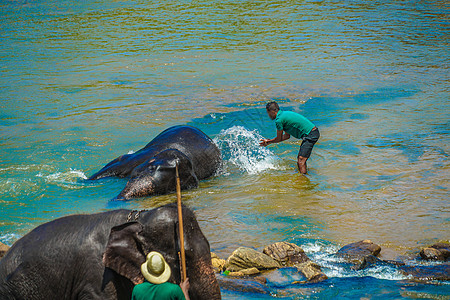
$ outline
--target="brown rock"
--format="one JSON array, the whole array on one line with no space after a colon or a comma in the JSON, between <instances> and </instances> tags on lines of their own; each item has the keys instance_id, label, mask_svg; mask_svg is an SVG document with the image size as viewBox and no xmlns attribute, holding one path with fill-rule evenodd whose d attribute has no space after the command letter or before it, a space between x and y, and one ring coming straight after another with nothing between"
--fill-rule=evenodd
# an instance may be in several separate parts
<instances>
[{"instance_id":1,"label":"brown rock","mask_svg":"<svg viewBox=\"0 0 450 300\"><path fill-rule=\"evenodd\" d=\"M219 273L224 270L224 266L226 262L224 259L220 259L216 254L212 253L211 254L211 260L213 268L216 273Z\"/></svg>"},{"instance_id":2,"label":"brown rock","mask_svg":"<svg viewBox=\"0 0 450 300\"><path fill-rule=\"evenodd\" d=\"M237 272L230 272L226 275L228 276L235 277L243 277L245 276L243 272L239 271L235 271Z\"/></svg>"},{"instance_id":3,"label":"brown rock","mask_svg":"<svg viewBox=\"0 0 450 300\"><path fill-rule=\"evenodd\" d=\"M255 267L259 270L261 270L278 268L282 265L272 258L267 255L250 248L241 247L236 249L227 260L225 265L225 269L231 272L234 272Z\"/></svg>"},{"instance_id":4,"label":"brown rock","mask_svg":"<svg viewBox=\"0 0 450 300\"><path fill-rule=\"evenodd\" d=\"M253 267L254 268L245 269L240 271L234 272L230 272L229 271L228 276L239 277L249 276L259 274L260 272L258 269Z\"/></svg>"},{"instance_id":5,"label":"brown rock","mask_svg":"<svg viewBox=\"0 0 450 300\"><path fill-rule=\"evenodd\" d=\"M2 258L6 253L9 249L10 247L0 242L0 258Z\"/></svg>"},{"instance_id":6,"label":"brown rock","mask_svg":"<svg viewBox=\"0 0 450 300\"><path fill-rule=\"evenodd\" d=\"M358 242L349 244L343 247L337 252L337 256L345 258L349 263L353 264L352 269L360 270L365 268L371 264L376 263L378 260L376 256L378 256L381 250L381 247L369 240L364 240Z\"/></svg>"},{"instance_id":7,"label":"brown rock","mask_svg":"<svg viewBox=\"0 0 450 300\"><path fill-rule=\"evenodd\" d=\"M429 247L425 248L420 251L420 255L423 259L432 260L440 260L444 261L450 258L450 245L445 243L437 243Z\"/></svg>"},{"instance_id":8,"label":"brown rock","mask_svg":"<svg viewBox=\"0 0 450 300\"><path fill-rule=\"evenodd\" d=\"M260 272L257 268L253 267L253 268L246 269L239 271L242 272L244 275L249 276L259 274Z\"/></svg>"},{"instance_id":9,"label":"brown rock","mask_svg":"<svg viewBox=\"0 0 450 300\"><path fill-rule=\"evenodd\" d=\"M286 242L279 242L268 246L264 248L263 252L278 261L284 266L296 267L298 271L302 273L308 280L308 282L317 282L325 280L327 277L321 270L320 266L311 261L304 252L302 248L294 244Z\"/></svg>"},{"instance_id":10,"label":"brown rock","mask_svg":"<svg viewBox=\"0 0 450 300\"><path fill-rule=\"evenodd\" d=\"M279 262L284 266L292 266L292 265L306 262L310 260L306 255L301 247L291 243L285 242L278 242L264 248L263 253L271 257Z\"/></svg>"},{"instance_id":11,"label":"brown rock","mask_svg":"<svg viewBox=\"0 0 450 300\"><path fill-rule=\"evenodd\" d=\"M430 248L425 248L420 251L420 255L423 259L432 260L444 260L440 251L434 248L428 247Z\"/></svg>"},{"instance_id":12,"label":"brown rock","mask_svg":"<svg viewBox=\"0 0 450 300\"><path fill-rule=\"evenodd\" d=\"M309 261L303 263L297 264L295 266L300 272L304 274L304 275L308 280L308 282L319 282L327 279L328 277L321 271L321 267L315 263L309 260Z\"/></svg>"},{"instance_id":13,"label":"brown rock","mask_svg":"<svg viewBox=\"0 0 450 300\"><path fill-rule=\"evenodd\" d=\"M369 255L378 256L382 248L378 245L369 240L364 240L358 242L349 244L341 248L338 252L338 253L342 255L353 256L364 256Z\"/></svg>"},{"instance_id":14,"label":"brown rock","mask_svg":"<svg viewBox=\"0 0 450 300\"><path fill-rule=\"evenodd\" d=\"M257 276L253 277L253 279L254 280L260 283L265 284L267 283L267 278L266 278L262 276Z\"/></svg>"},{"instance_id":15,"label":"brown rock","mask_svg":"<svg viewBox=\"0 0 450 300\"><path fill-rule=\"evenodd\" d=\"M230 291L236 291L242 293L251 293L259 295L263 295L264 294L269 295L271 291L262 281L261 279L253 278L249 279L233 278L229 276L217 276L217 280L221 288Z\"/></svg>"}]
</instances>

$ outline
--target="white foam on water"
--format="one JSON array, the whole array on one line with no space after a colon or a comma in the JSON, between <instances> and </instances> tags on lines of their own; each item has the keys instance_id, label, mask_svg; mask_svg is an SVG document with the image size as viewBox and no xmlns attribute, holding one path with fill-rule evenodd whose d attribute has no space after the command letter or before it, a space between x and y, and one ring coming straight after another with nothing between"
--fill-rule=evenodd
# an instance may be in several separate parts
<instances>
[{"instance_id":1,"label":"white foam on water","mask_svg":"<svg viewBox=\"0 0 450 300\"><path fill-rule=\"evenodd\" d=\"M79 185L78 180L83 179L87 179L87 177L83 171L71 169L69 171L63 172L58 172L47 175L45 175L41 172L35 176L44 178L46 182L60 184L62 184L66 186L70 186Z\"/></svg>"},{"instance_id":2,"label":"white foam on water","mask_svg":"<svg viewBox=\"0 0 450 300\"><path fill-rule=\"evenodd\" d=\"M368 276L373 277L378 279L389 280L403 280L408 278L398 270L395 266L381 265L370 266L370 267L360 270L353 270L348 267L345 263L345 259L339 258L334 257L336 256L328 256L328 258L322 257L322 259L313 260L321 266L322 266L322 270L329 278L335 277L339 278L352 277L364 277Z\"/></svg>"},{"instance_id":3,"label":"white foam on water","mask_svg":"<svg viewBox=\"0 0 450 300\"><path fill-rule=\"evenodd\" d=\"M315 255L321 255L321 256L335 253L339 250L339 246L329 244L325 244L319 241L317 241L313 243L308 243L301 245L301 247L304 251L308 253L312 253Z\"/></svg>"},{"instance_id":4,"label":"white foam on water","mask_svg":"<svg viewBox=\"0 0 450 300\"><path fill-rule=\"evenodd\" d=\"M17 240L21 237L20 235L13 233L9 233L1 235L0 236L0 242L1 242L9 246L10 246Z\"/></svg>"},{"instance_id":5,"label":"white foam on water","mask_svg":"<svg viewBox=\"0 0 450 300\"><path fill-rule=\"evenodd\" d=\"M358 272L360 276L370 276L378 279L391 280L403 280L407 278L407 277L395 268L390 266L374 266L376 267L371 267L360 271Z\"/></svg>"},{"instance_id":6,"label":"white foam on water","mask_svg":"<svg viewBox=\"0 0 450 300\"><path fill-rule=\"evenodd\" d=\"M382 265L375 265L362 270L352 270L345 266L345 259L334 255L339 249L339 247L335 245L325 244L317 241L314 243L308 243L301 246L310 258L324 268L321 269L329 278L335 277L339 278L350 277L361 277L370 276L378 279L391 280L403 280L408 278L403 274L394 266Z\"/></svg>"},{"instance_id":7,"label":"white foam on water","mask_svg":"<svg viewBox=\"0 0 450 300\"><path fill-rule=\"evenodd\" d=\"M251 131L242 126L235 126L221 131L214 139L214 141L222 152L224 163L224 173L228 172L227 164L236 167L240 170L249 174L257 174L272 169L280 169L279 162L280 160L273 152L266 148L259 145L260 139L264 138L255 130Z\"/></svg>"}]
</instances>

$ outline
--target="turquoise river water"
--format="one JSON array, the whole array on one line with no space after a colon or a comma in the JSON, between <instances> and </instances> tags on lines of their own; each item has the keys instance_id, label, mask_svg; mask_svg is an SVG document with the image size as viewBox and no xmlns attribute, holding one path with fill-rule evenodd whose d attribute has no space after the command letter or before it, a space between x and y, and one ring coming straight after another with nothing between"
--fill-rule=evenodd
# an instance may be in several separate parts
<instances>
[{"instance_id":1,"label":"turquoise river water","mask_svg":"<svg viewBox=\"0 0 450 300\"><path fill-rule=\"evenodd\" d=\"M351 270L334 257L333 253L347 243L369 238L382 247L381 258L404 260L413 265L425 264L414 257L421 248L439 241L449 241L449 179L450 175L449 102L449 1L335 1L278 1L193 1L127 1L3 0L0 6L0 241L9 245L38 225L68 214L98 212L116 208L147 209L175 201L174 194L116 203L110 201L125 185L126 179L109 179L89 183L85 179L117 156L140 149L165 128L180 123L198 127L213 138L222 151L225 163L219 175L200 183L200 188L183 192L184 202L194 210L213 251L224 259L240 245L260 250L272 242L287 241L300 245L311 258L320 265L329 279L319 284L292 285L299 275L286 270L268 277L268 295L222 290L223 299L449 299L450 287L447 281L428 284L411 282L395 268L379 266L360 271ZM275 136L275 126L265 113L265 102L277 100L282 108L303 113L319 127L321 136L308 163L310 173L306 177L298 174L295 162L299 141L294 139L264 148L258 146L259 138Z\"/></svg>"}]
</instances>

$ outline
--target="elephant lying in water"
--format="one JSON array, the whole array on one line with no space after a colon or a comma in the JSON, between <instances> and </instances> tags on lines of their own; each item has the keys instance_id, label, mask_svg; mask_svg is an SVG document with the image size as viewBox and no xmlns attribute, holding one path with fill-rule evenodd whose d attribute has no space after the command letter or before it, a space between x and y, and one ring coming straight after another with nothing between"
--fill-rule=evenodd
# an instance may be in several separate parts
<instances>
[{"instance_id":1,"label":"elephant lying in water","mask_svg":"<svg viewBox=\"0 0 450 300\"><path fill-rule=\"evenodd\" d=\"M115 199L127 199L158 194L165 194L174 191L176 187L175 174L175 166L178 161L180 181L182 189L197 187L199 180L205 179L215 174L222 164L222 160L220 151L213 141L199 129L188 126L175 126L165 130L144 147L135 153L123 155L110 162L98 172L91 176L89 181L112 176L131 177L126 186Z\"/></svg>"},{"instance_id":2,"label":"elephant lying in water","mask_svg":"<svg viewBox=\"0 0 450 300\"><path fill-rule=\"evenodd\" d=\"M137 215L132 214L132 222L127 221L130 215L130 210L118 210L89 215L74 215L61 218L39 226L16 242L0 261L0 295L2 300L17 299L130 299L134 285L142 282L144 278L140 271L140 266L149 252L154 251L161 252L173 271L169 282L179 283L180 279L177 207L173 203L150 211L144 211ZM221 299L220 290L211 263L209 243L202 233L194 215L190 209L183 207L183 216L187 272L190 282L189 294L191 299Z\"/></svg>"}]
</instances>

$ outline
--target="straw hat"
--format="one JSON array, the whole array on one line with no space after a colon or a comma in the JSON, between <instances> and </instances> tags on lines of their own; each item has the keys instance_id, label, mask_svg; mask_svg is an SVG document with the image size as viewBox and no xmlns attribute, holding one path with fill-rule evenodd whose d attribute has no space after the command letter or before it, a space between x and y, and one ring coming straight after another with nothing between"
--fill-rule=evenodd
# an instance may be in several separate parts
<instances>
[{"instance_id":1,"label":"straw hat","mask_svg":"<svg viewBox=\"0 0 450 300\"><path fill-rule=\"evenodd\" d=\"M141 265L141 271L145 279L151 283L156 284L161 284L165 282L169 279L171 275L171 271L169 266L161 254L157 252L153 251L148 254L146 262Z\"/></svg>"}]
</instances>

